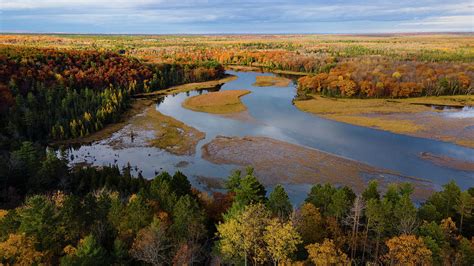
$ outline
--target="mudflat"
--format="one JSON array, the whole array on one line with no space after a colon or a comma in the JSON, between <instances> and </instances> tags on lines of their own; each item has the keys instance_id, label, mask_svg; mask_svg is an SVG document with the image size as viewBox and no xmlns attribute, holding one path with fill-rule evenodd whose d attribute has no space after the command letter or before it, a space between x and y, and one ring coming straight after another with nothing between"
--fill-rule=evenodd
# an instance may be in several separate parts
<instances>
[{"instance_id":1,"label":"mudflat","mask_svg":"<svg viewBox=\"0 0 474 266\"><path fill-rule=\"evenodd\" d=\"M429 181L412 177L402 176L396 172L377 168L358 162L324 152L265 137L230 137L218 136L209 143L202 147L202 155L204 159L217 164L232 164L242 166L253 166L264 185L287 184L300 184L331 183L337 185L346 185L351 187L356 191L361 192L369 179L377 179L382 186L395 182L410 182L415 183L415 197L424 198L432 192L432 186Z\"/></svg>"}]
</instances>

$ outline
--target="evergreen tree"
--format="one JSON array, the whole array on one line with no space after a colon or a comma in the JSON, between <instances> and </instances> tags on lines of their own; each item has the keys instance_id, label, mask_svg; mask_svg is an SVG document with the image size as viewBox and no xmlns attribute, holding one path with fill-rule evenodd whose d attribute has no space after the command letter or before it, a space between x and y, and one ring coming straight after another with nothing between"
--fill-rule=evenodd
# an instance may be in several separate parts
<instances>
[{"instance_id":1,"label":"evergreen tree","mask_svg":"<svg viewBox=\"0 0 474 266\"><path fill-rule=\"evenodd\" d=\"M366 203L368 201L371 199L380 199L380 195L378 191L378 184L377 180L371 180L368 184L365 190L363 191L362 196L362 197Z\"/></svg>"},{"instance_id":2,"label":"evergreen tree","mask_svg":"<svg viewBox=\"0 0 474 266\"><path fill-rule=\"evenodd\" d=\"M235 170L228 178L226 182L225 183L225 188L230 192L234 192L239 188L241 181L241 171L239 170Z\"/></svg>"},{"instance_id":3,"label":"evergreen tree","mask_svg":"<svg viewBox=\"0 0 474 266\"><path fill-rule=\"evenodd\" d=\"M313 186L305 201L312 204L322 212L320 213L326 214L328 210L328 207L332 200L332 197L336 190L332 185L327 183L327 184L323 185L319 184Z\"/></svg>"},{"instance_id":4,"label":"evergreen tree","mask_svg":"<svg viewBox=\"0 0 474 266\"><path fill-rule=\"evenodd\" d=\"M175 192L178 197L181 196L188 195L186 194L191 194L191 185L187 178L184 174L179 171L177 171L173 176L170 182L171 189Z\"/></svg>"},{"instance_id":5,"label":"evergreen tree","mask_svg":"<svg viewBox=\"0 0 474 266\"><path fill-rule=\"evenodd\" d=\"M341 218L347 214L350 209L351 205L351 203L346 193L343 189L337 189L335 193L332 195L331 200L328 206L328 210L327 211L329 215L336 217L337 220L341 219Z\"/></svg>"},{"instance_id":6,"label":"evergreen tree","mask_svg":"<svg viewBox=\"0 0 474 266\"><path fill-rule=\"evenodd\" d=\"M189 241L191 241L195 243L199 240L205 235L206 231L204 224L205 222L205 218L204 214L195 200L189 195L186 195L179 198L173 209L172 213L173 223L170 228L174 240L178 243Z\"/></svg>"},{"instance_id":7,"label":"evergreen tree","mask_svg":"<svg viewBox=\"0 0 474 266\"><path fill-rule=\"evenodd\" d=\"M38 246L40 250L51 250L58 253L62 247L62 233L59 229L58 225L58 214L54 205L46 196L37 195L31 197L26 200L25 205L19 212L19 220L20 222L19 231L24 233L28 236L32 236L40 242Z\"/></svg>"},{"instance_id":8,"label":"evergreen tree","mask_svg":"<svg viewBox=\"0 0 474 266\"><path fill-rule=\"evenodd\" d=\"M283 187L279 183L270 194L268 198L268 200L267 205L269 210L276 216L283 220L288 220L289 217L292 211L292 206L288 196Z\"/></svg>"},{"instance_id":9,"label":"evergreen tree","mask_svg":"<svg viewBox=\"0 0 474 266\"><path fill-rule=\"evenodd\" d=\"M150 184L150 188L147 196L159 202L162 209L168 212L172 211L178 199L177 194L173 190L171 186L171 181L172 177L168 173L164 172L158 176L153 179Z\"/></svg>"},{"instance_id":10,"label":"evergreen tree","mask_svg":"<svg viewBox=\"0 0 474 266\"><path fill-rule=\"evenodd\" d=\"M76 250L70 254L66 256L61 259L61 265L104 265L108 264L109 259L105 250L98 243L95 239L93 235L89 235L80 241L80 242Z\"/></svg>"},{"instance_id":11,"label":"evergreen tree","mask_svg":"<svg viewBox=\"0 0 474 266\"><path fill-rule=\"evenodd\" d=\"M241 206L245 206L249 204L254 203L262 202L265 200L266 192L265 187L259 182L257 178L253 173L253 169L249 168L245 177L241 179L238 188L235 189L235 203Z\"/></svg>"}]
</instances>

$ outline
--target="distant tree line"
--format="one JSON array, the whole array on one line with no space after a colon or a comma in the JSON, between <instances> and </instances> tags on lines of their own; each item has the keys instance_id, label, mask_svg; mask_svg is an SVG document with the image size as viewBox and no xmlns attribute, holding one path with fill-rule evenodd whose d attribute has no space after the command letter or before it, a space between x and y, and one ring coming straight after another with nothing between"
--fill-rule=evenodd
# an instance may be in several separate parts
<instances>
[{"instance_id":1,"label":"distant tree line","mask_svg":"<svg viewBox=\"0 0 474 266\"><path fill-rule=\"evenodd\" d=\"M388 60L384 58L373 57L369 57L364 59L347 59L328 71L303 77L298 80L298 88L299 92L310 93L316 93L329 96L372 98L392 97L394 98L424 96L457 95L474 94L474 89L472 81L474 77L474 72L471 64L467 63L435 63L400 61Z\"/></svg>"}]
</instances>

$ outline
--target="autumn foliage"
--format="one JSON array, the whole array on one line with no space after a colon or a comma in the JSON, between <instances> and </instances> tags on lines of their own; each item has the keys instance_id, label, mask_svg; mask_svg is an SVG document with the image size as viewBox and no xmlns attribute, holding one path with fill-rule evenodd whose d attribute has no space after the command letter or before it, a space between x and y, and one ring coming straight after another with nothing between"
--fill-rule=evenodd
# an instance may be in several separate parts
<instances>
[{"instance_id":1,"label":"autumn foliage","mask_svg":"<svg viewBox=\"0 0 474 266\"><path fill-rule=\"evenodd\" d=\"M395 237L386 241L386 244L389 250L388 254L386 256L387 262L391 265L395 264L400 265L430 265L432 252L426 247L422 239L417 237L413 235L400 235L402 236Z\"/></svg>"},{"instance_id":2,"label":"autumn foliage","mask_svg":"<svg viewBox=\"0 0 474 266\"><path fill-rule=\"evenodd\" d=\"M127 109L130 97L135 93L146 92L163 89L173 85L214 79L223 76L223 68L215 62L202 62L198 64L144 64L137 59L123 56L115 53L81 50L63 50L1 45L0 50L0 123L3 132L30 140L64 139L82 137L103 128L107 124L118 120L121 113Z\"/></svg>"},{"instance_id":3,"label":"autumn foliage","mask_svg":"<svg viewBox=\"0 0 474 266\"><path fill-rule=\"evenodd\" d=\"M375 97L410 97L426 95L443 95L470 94L474 92L473 86L471 82L474 77L474 69L472 65L466 63L460 64L412 62L404 62L396 61L375 57L369 57L362 59L349 59L339 63L327 73L321 73L303 77L298 80L298 90L308 93L318 93L329 96L358 97L370 98Z\"/></svg>"}]
</instances>

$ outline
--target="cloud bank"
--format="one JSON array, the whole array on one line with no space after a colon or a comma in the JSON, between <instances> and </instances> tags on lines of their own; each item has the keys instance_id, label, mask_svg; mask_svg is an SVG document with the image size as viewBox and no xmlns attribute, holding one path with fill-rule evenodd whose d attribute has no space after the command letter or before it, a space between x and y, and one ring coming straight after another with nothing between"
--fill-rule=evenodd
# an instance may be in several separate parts
<instances>
[{"instance_id":1,"label":"cloud bank","mask_svg":"<svg viewBox=\"0 0 474 266\"><path fill-rule=\"evenodd\" d=\"M390 32L474 31L474 1L409 0L389 1L372 0L364 1L322 1L296 0L292 1L264 0L245 1L227 0L184 0L178 1L159 0L0 0L0 32L34 32L39 33L50 32L87 33L133 33L137 34L202 33L367 33Z\"/></svg>"}]
</instances>

